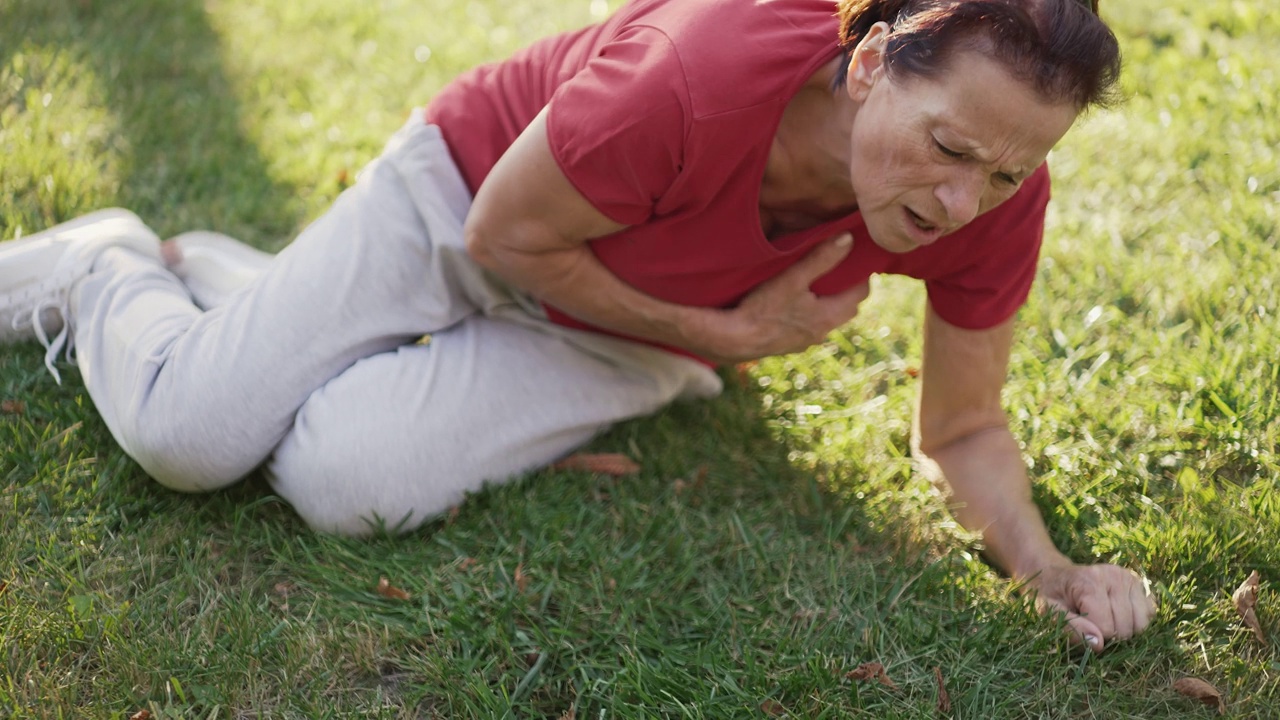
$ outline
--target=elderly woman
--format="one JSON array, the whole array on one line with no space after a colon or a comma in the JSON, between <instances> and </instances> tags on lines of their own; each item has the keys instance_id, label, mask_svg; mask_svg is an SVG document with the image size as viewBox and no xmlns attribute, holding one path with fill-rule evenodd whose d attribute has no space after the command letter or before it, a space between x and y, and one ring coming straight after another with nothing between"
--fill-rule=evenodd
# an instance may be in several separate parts
<instances>
[{"instance_id":1,"label":"elderly woman","mask_svg":"<svg viewBox=\"0 0 1280 720\"><path fill-rule=\"evenodd\" d=\"M1026 469L999 402L1017 312L1033 280L1049 189L1045 157L1085 108L1106 99L1120 67L1115 39L1090 8L1074 0L634 0L602 24L543 40L507 60L463 74L414 116L331 209L275 259L210 232L182 235L164 246L137 218L120 210L100 212L0 247L0 327L44 340L51 355L74 341L88 392L120 445L163 485L183 491L216 490L262 466L278 492L316 529L358 535L381 523L406 531L461 501L466 493L547 464L619 420L650 413L679 397L712 397L722 389L714 364L803 350L854 317L874 272L923 278L929 289L916 451L926 469L950 490L961 523L982 532L992 560L1057 610L1092 647L1142 631L1155 610L1140 578L1118 566L1077 566L1054 548L1030 495Z\"/></svg>"}]
</instances>

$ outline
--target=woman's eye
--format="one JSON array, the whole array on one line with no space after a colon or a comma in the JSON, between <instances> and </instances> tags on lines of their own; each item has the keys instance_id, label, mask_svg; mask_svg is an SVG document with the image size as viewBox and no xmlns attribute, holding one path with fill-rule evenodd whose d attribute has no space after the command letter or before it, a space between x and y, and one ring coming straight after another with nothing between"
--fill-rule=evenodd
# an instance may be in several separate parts
<instances>
[{"instance_id":1,"label":"woman's eye","mask_svg":"<svg viewBox=\"0 0 1280 720\"><path fill-rule=\"evenodd\" d=\"M934 142L936 148L944 155L950 158L959 158L963 157L963 153L953 150L942 144L942 143L935 139Z\"/></svg>"}]
</instances>

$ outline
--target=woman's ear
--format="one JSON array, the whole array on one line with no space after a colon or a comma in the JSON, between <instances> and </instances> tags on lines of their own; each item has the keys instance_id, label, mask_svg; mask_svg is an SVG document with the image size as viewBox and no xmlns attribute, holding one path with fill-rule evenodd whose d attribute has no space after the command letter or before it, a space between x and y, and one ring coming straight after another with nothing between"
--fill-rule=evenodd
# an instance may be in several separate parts
<instances>
[{"instance_id":1,"label":"woman's ear","mask_svg":"<svg viewBox=\"0 0 1280 720\"><path fill-rule=\"evenodd\" d=\"M852 52L845 85L850 97L858 103L864 100L879 77L883 75L884 59L890 27L886 22L876 22L860 40Z\"/></svg>"}]
</instances>

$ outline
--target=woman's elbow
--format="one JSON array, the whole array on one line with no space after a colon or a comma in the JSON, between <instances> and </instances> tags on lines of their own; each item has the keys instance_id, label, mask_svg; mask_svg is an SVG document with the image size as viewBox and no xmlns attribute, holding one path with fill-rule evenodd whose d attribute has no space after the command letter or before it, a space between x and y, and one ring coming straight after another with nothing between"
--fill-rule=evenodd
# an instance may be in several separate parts
<instances>
[{"instance_id":1,"label":"woman's elbow","mask_svg":"<svg viewBox=\"0 0 1280 720\"><path fill-rule=\"evenodd\" d=\"M495 270L498 264L494 244L489 233L485 232L479 225L468 220L463 229L463 237L466 252L473 261L482 267L489 270Z\"/></svg>"}]
</instances>

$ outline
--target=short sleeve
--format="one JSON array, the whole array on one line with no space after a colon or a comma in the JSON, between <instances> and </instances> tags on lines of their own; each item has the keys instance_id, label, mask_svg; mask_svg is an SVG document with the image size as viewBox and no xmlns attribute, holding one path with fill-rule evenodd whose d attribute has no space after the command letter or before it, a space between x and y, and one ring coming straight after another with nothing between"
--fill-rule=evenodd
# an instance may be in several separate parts
<instances>
[{"instance_id":1,"label":"short sleeve","mask_svg":"<svg viewBox=\"0 0 1280 720\"><path fill-rule=\"evenodd\" d=\"M680 60L669 38L659 30L645 26L627 28L601 48L585 67L559 87L549 102L547 124L551 153L570 183L601 213L620 224L637 225L651 218L654 206L680 174L690 118L688 87Z\"/></svg>"},{"instance_id":2,"label":"short sleeve","mask_svg":"<svg viewBox=\"0 0 1280 720\"><path fill-rule=\"evenodd\" d=\"M966 234L964 251L969 260L954 270L926 282L930 304L942 319L958 327L974 330L991 328L1012 317L1026 301L1035 278L1050 191L1048 168L1043 164L1023 185L1015 196L982 216L961 231Z\"/></svg>"}]
</instances>

